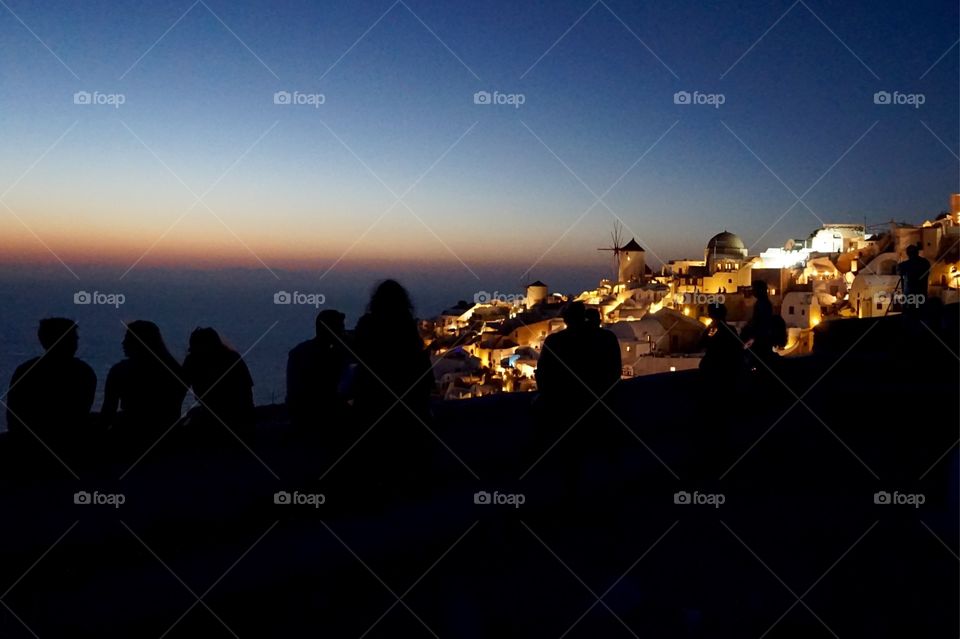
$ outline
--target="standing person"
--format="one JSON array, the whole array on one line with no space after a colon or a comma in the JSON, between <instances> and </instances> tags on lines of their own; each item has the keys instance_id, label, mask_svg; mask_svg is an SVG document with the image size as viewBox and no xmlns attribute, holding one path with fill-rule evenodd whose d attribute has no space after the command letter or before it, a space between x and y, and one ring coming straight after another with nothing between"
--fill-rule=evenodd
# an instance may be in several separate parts
<instances>
[{"instance_id":1,"label":"standing person","mask_svg":"<svg viewBox=\"0 0 960 639\"><path fill-rule=\"evenodd\" d=\"M126 358L113 366L108 373L105 387L101 418L106 427L118 426L132 435L141 434L149 438L162 434L179 420L187 387L182 368L166 347L157 324L148 321L138 320L128 324L122 343L122 348Z\"/></svg>"},{"instance_id":2,"label":"standing person","mask_svg":"<svg viewBox=\"0 0 960 639\"><path fill-rule=\"evenodd\" d=\"M588 311L582 302L570 302L562 311L565 328L548 336L544 341L536 371L536 377L540 396L548 412L568 413L581 408L581 413L610 391L621 377L621 363L619 343L613 333L601 327L599 314L592 309Z\"/></svg>"},{"instance_id":3,"label":"standing person","mask_svg":"<svg viewBox=\"0 0 960 639\"><path fill-rule=\"evenodd\" d=\"M413 307L407 292L397 281L388 279L379 284L372 295L365 315L358 321L355 332L356 353L359 360L355 383L355 405L368 417L377 418L400 398L417 416L426 417L429 411L429 398L434 382L429 357L425 350L413 314ZM397 405L392 411L410 414L407 410Z\"/></svg>"},{"instance_id":4,"label":"standing person","mask_svg":"<svg viewBox=\"0 0 960 639\"><path fill-rule=\"evenodd\" d=\"M219 335L213 328L196 328L190 336L188 353L183 365L184 375L200 406L190 412L191 422L200 426L206 433L225 426L238 435L251 434L255 419L252 392L253 382L248 369L240 354L224 344Z\"/></svg>"},{"instance_id":5,"label":"standing person","mask_svg":"<svg viewBox=\"0 0 960 639\"><path fill-rule=\"evenodd\" d=\"M622 371L622 362L619 342L613 332L603 328L600 312L594 308L586 309L585 315L591 348L595 354L596 361L587 374L597 395L603 397L621 379Z\"/></svg>"},{"instance_id":6,"label":"standing person","mask_svg":"<svg viewBox=\"0 0 960 639\"><path fill-rule=\"evenodd\" d=\"M698 394L698 419L690 421L694 434L694 457L696 461L695 473L705 479L715 479L734 461L730 458L735 422L731 412L722 408L738 395L738 387L745 369L743 344L733 328L726 322L727 309L724 303L708 305L708 315L712 320L703 338L704 355L699 365L701 390Z\"/></svg>"},{"instance_id":7,"label":"standing person","mask_svg":"<svg viewBox=\"0 0 960 639\"><path fill-rule=\"evenodd\" d=\"M96 375L89 365L75 357L79 342L78 326L74 320L63 318L48 318L40 321L37 335L44 352L41 356L30 359L17 367L11 379L6 401L7 407L6 415L9 432L14 441L31 446L41 441L59 454L64 454L63 448L79 444L86 428L96 389Z\"/></svg>"},{"instance_id":8,"label":"standing person","mask_svg":"<svg viewBox=\"0 0 960 639\"><path fill-rule=\"evenodd\" d=\"M381 478L403 475L408 478L422 470L419 466L426 461L427 448L430 444L429 433L424 425L430 419L429 400L435 382L429 356L425 350L413 313L413 306L407 291L396 280L388 279L378 285L371 296L366 312L357 323L355 333L357 365L353 388L354 405L364 429L373 427L370 446L375 449L371 460Z\"/></svg>"},{"instance_id":9,"label":"standing person","mask_svg":"<svg viewBox=\"0 0 960 639\"><path fill-rule=\"evenodd\" d=\"M339 388L349 362L344 324L344 314L334 310L324 310L318 314L315 323L315 336L311 339L300 343L289 352L286 371L287 390L286 403L292 423L299 428L316 428L323 422L327 422L334 428L339 429L339 423L345 416L347 405L339 393Z\"/></svg>"},{"instance_id":10,"label":"standing person","mask_svg":"<svg viewBox=\"0 0 960 639\"><path fill-rule=\"evenodd\" d=\"M925 304L928 291L928 280L931 267L930 261L920 255L920 248L916 245L911 245L906 248L907 259L897 265L897 271L901 278L904 297L903 312L909 313L919 310Z\"/></svg>"},{"instance_id":11,"label":"standing person","mask_svg":"<svg viewBox=\"0 0 960 639\"><path fill-rule=\"evenodd\" d=\"M699 370L711 381L724 385L733 382L743 370L744 356L743 344L736 334L735 329L726 323L727 309L724 303L708 305L708 315L712 321L703 338L704 356L701 360Z\"/></svg>"},{"instance_id":12,"label":"standing person","mask_svg":"<svg viewBox=\"0 0 960 639\"><path fill-rule=\"evenodd\" d=\"M544 340L536 370L536 378L539 395L538 400L547 415L557 414L580 407L585 410L591 403L589 390L593 387L585 378L584 373L589 367L587 342L589 338L585 307L582 302L570 302L563 308L561 315L565 325L564 329L550 335Z\"/></svg>"},{"instance_id":13,"label":"standing person","mask_svg":"<svg viewBox=\"0 0 960 639\"><path fill-rule=\"evenodd\" d=\"M581 373L592 391L591 398L597 402L587 419L588 424L580 433L574 433L574 441L582 442L581 455L586 455L585 470L580 474L587 479L593 476L601 477L618 485L623 481L624 460L622 454L634 441L625 428L613 418L606 406L616 409L618 401L617 395L622 374L622 360L619 340L613 332L602 327L602 316L597 308L587 308L585 314L586 323L585 358L588 367Z\"/></svg>"},{"instance_id":14,"label":"standing person","mask_svg":"<svg viewBox=\"0 0 960 639\"><path fill-rule=\"evenodd\" d=\"M741 338L749 353L748 360L751 366L762 372L766 372L773 360L774 355L773 350L775 343L773 309L768 293L767 284L763 281L757 280L752 283L752 288L755 300L752 317L741 333Z\"/></svg>"},{"instance_id":15,"label":"standing person","mask_svg":"<svg viewBox=\"0 0 960 639\"><path fill-rule=\"evenodd\" d=\"M537 364L536 375L539 396L537 400L538 408L529 463L544 458L543 472L554 477L564 503L573 498L581 485L584 458L602 448L602 440L609 439L598 434L605 432L606 410L597 401L610 387L602 388L606 377L599 373L604 357L596 350L600 337L594 332L604 330L588 325L584 303L575 301L567 304L561 312L566 328L548 336L544 341ZM555 446L556 450L546 455Z\"/></svg>"}]
</instances>

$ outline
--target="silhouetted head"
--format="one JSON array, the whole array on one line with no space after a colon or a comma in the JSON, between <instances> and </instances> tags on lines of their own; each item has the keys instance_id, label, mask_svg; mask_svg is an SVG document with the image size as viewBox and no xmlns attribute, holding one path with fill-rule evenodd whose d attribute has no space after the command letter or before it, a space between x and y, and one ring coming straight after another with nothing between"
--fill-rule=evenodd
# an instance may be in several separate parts
<instances>
[{"instance_id":1,"label":"silhouetted head","mask_svg":"<svg viewBox=\"0 0 960 639\"><path fill-rule=\"evenodd\" d=\"M715 322L725 322L727 315L727 309L725 305L726 304L718 303L708 305L707 312L709 317Z\"/></svg>"},{"instance_id":2,"label":"silhouetted head","mask_svg":"<svg viewBox=\"0 0 960 639\"><path fill-rule=\"evenodd\" d=\"M562 311L561 315L567 327L572 328L580 328L585 326L586 322L586 313L584 303L577 301L567 303Z\"/></svg>"},{"instance_id":3,"label":"silhouetted head","mask_svg":"<svg viewBox=\"0 0 960 639\"><path fill-rule=\"evenodd\" d=\"M78 347L78 326L76 322L70 319L57 317L40 320L38 331L38 338L46 353L60 356L71 357L75 355Z\"/></svg>"},{"instance_id":4,"label":"silhouetted head","mask_svg":"<svg viewBox=\"0 0 960 639\"><path fill-rule=\"evenodd\" d=\"M920 250L918 246L914 244L910 244L912 245L907 246L906 251L908 258L913 259L918 258Z\"/></svg>"},{"instance_id":5,"label":"silhouetted head","mask_svg":"<svg viewBox=\"0 0 960 639\"><path fill-rule=\"evenodd\" d=\"M413 306L406 289L395 280L388 279L381 282L375 289L368 305L368 311L372 314L380 316L412 316Z\"/></svg>"},{"instance_id":6,"label":"silhouetted head","mask_svg":"<svg viewBox=\"0 0 960 639\"><path fill-rule=\"evenodd\" d=\"M602 324L601 316L599 310L595 308L589 308L585 310L585 322L588 327L593 328L600 328Z\"/></svg>"},{"instance_id":7,"label":"silhouetted head","mask_svg":"<svg viewBox=\"0 0 960 639\"><path fill-rule=\"evenodd\" d=\"M768 288L766 282L760 280L756 280L752 282L752 288L754 296L759 299L768 299Z\"/></svg>"},{"instance_id":8,"label":"silhouetted head","mask_svg":"<svg viewBox=\"0 0 960 639\"><path fill-rule=\"evenodd\" d=\"M219 335L212 327L204 327L202 328L196 328L191 334L189 341L189 354L196 356L202 357L224 352L230 349L224 344Z\"/></svg>"},{"instance_id":9,"label":"silhouetted head","mask_svg":"<svg viewBox=\"0 0 960 639\"><path fill-rule=\"evenodd\" d=\"M127 330L122 342L123 351L126 356L133 359L141 358L161 361L168 364L173 360L162 338L160 330L157 325L152 322L143 320L137 320L127 324Z\"/></svg>"},{"instance_id":10,"label":"silhouetted head","mask_svg":"<svg viewBox=\"0 0 960 639\"><path fill-rule=\"evenodd\" d=\"M315 324L316 336L321 339L330 338L331 331L334 335L341 336L345 331L344 321L345 315L335 310L324 310L318 314Z\"/></svg>"}]
</instances>

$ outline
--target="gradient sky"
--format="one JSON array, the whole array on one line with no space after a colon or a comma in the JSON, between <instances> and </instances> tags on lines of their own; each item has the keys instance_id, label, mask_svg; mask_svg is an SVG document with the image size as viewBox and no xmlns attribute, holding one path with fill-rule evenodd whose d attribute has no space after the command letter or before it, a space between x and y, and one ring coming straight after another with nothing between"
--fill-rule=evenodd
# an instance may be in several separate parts
<instances>
[{"instance_id":1,"label":"gradient sky","mask_svg":"<svg viewBox=\"0 0 960 639\"><path fill-rule=\"evenodd\" d=\"M648 262L697 256L710 235L729 228L758 250L806 235L823 221L918 221L938 213L958 186L958 8L955 2L802 1L765 3L567 1L454 3L430 0L355 2L41 2L3 0L0 7L0 195L0 261L58 266L108 265L119 275L131 268L242 266L326 270L335 264L437 262L463 273L495 263L536 275L556 265L595 267L608 258L593 250L607 241L615 213L648 251ZM325 95L323 106L273 104L273 94L280 90ZM124 94L123 106L73 104L75 91ZM676 91L724 94L723 106L673 104ZM923 106L873 104L876 91L923 94ZM525 96L523 106L473 104L480 90Z\"/></svg>"}]
</instances>

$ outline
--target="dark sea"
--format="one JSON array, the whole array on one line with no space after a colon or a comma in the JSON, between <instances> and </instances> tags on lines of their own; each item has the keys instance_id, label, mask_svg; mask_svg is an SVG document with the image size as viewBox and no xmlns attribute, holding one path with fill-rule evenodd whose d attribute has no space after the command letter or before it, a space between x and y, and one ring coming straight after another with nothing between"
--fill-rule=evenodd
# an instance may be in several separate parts
<instances>
[{"instance_id":1,"label":"dark sea","mask_svg":"<svg viewBox=\"0 0 960 639\"><path fill-rule=\"evenodd\" d=\"M393 267L337 269L321 279L320 272L276 271L238 269L218 270L137 269L121 280L118 272L103 269L88 271L75 269L79 280L62 268L1 267L0 274L0 394L5 392L16 365L43 352L35 336L39 318L57 316L69 317L79 322L80 342L78 357L92 365L99 379L95 410L99 410L105 377L110 366L121 359L124 322L143 318L157 323L172 354L181 361L185 355L190 331L199 326L213 326L225 341L243 355L253 377L256 404L266 404L284 401L286 355L290 348L314 334L314 318L319 310L336 309L346 314L347 328L351 328L363 313L373 284L387 276L396 278L410 290L418 317L431 317L460 300L472 301L478 293L523 294L522 269L475 269L480 279L458 265L435 267L402 265ZM555 292L573 292L596 286L597 277L587 268L539 270L535 278L547 281ZM0 419L0 430L5 429L5 420Z\"/></svg>"}]
</instances>

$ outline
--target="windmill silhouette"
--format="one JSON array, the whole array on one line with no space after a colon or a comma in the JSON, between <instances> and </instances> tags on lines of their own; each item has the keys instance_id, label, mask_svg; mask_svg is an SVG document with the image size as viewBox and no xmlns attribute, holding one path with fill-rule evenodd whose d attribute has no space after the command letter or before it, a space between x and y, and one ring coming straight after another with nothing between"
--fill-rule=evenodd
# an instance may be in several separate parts
<instances>
[{"instance_id":1,"label":"windmill silhouette","mask_svg":"<svg viewBox=\"0 0 960 639\"><path fill-rule=\"evenodd\" d=\"M614 267L614 284L619 282L621 254L624 250L625 246L623 242L623 231L621 222L616 221L610 234L611 240L611 246L597 249L599 251L609 251L613 253Z\"/></svg>"}]
</instances>

